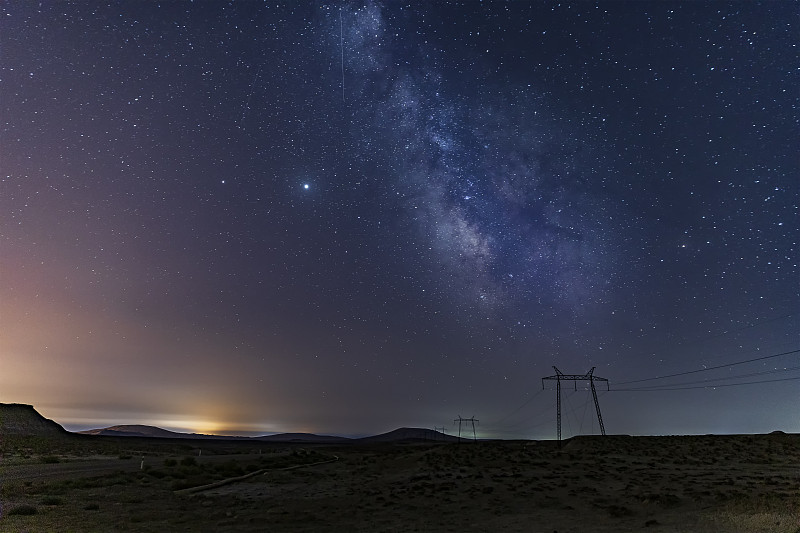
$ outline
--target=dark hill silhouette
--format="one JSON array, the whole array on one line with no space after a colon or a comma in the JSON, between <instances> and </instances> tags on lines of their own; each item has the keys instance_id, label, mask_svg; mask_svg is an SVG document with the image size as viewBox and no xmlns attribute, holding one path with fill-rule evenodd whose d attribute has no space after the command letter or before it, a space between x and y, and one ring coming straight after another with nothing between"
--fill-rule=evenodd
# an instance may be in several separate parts
<instances>
[{"instance_id":1,"label":"dark hill silhouette","mask_svg":"<svg viewBox=\"0 0 800 533\"><path fill-rule=\"evenodd\" d=\"M365 443L376 442L418 441L429 441L458 442L458 437L449 435L433 430L422 428L416 428L402 427L389 432L373 436L365 437L356 441Z\"/></svg>"},{"instance_id":2,"label":"dark hill silhouette","mask_svg":"<svg viewBox=\"0 0 800 533\"><path fill-rule=\"evenodd\" d=\"M333 443L342 442L340 443L352 442L352 439L344 437L324 435L320 435L305 433L282 433L278 434L255 437L256 440L276 442L303 442L312 443L316 442Z\"/></svg>"},{"instance_id":3,"label":"dark hill silhouette","mask_svg":"<svg viewBox=\"0 0 800 533\"><path fill-rule=\"evenodd\" d=\"M250 440L258 440L274 442L347 442L351 440L343 437L319 435L304 433L285 433L253 437L233 436L175 432L148 425L117 425L111 427L81 431L80 434L123 437L139 437L185 439Z\"/></svg>"},{"instance_id":4,"label":"dark hill silhouette","mask_svg":"<svg viewBox=\"0 0 800 533\"><path fill-rule=\"evenodd\" d=\"M368 443L414 441L426 441L457 442L459 438L428 429L404 427L382 434L360 438L354 438L306 433L283 433L253 437L201 434L176 432L153 426L136 424L134 425L119 425L76 432L79 434L104 436L179 439L251 440L270 442L320 443ZM32 405L0 403L0 436L66 436L75 434L65 430L62 426L38 413Z\"/></svg>"},{"instance_id":5,"label":"dark hill silhouette","mask_svg":"<svg viewBox=\"0 0 800 533\"><path fill-rule=\"evenodd\" d=\"M62 426L51 420L45 418L35 410L32 405L22 404L10 404L0 403L0 436L12 435L21 436L59 436L68 435L68 433Z\"/></svg>"},{"instance_id":6,"label":"dark hill silhouette","mask_svg":"<svg viewBox=\"0 0 800 533\"><path fill-rule=\"evenodd\" d=\"M411 441L428 441L457 442L459 438L428 429L420 428L401 428L378 435L354 439L339 436L321 435L306 433L283 433L253 437L211 435L175 432L152 426L142 425L118 425L109 427L89 430L78 432L82 434L106 436L127 437L138 437L184 439L250 440L269 442L320 443L338 444L353 443L369 443Z\"/></svg>"},{"instance_id":7,"label":"dark hill silhouette","mask_svg":"<svg viewBox=\"0 0 800 533\"><path fill-rule=\"evenodd\" d=\"M191 433L174 432L153 426L143 425L117 425L111 427L81 431L79 433L83 434L109 436L124 436L143 437L196 439L201 438L220 438L220 436ZM234 437L224 437L227 438L236 438Z\"/></svg>"}]
</instances>

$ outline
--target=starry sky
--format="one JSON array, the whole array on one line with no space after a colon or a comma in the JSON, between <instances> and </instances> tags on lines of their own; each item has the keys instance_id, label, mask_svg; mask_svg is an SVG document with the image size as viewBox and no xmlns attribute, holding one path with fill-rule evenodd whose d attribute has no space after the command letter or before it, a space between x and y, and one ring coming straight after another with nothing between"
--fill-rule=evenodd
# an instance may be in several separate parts
<instances>
[{"instance_id":1,"label":"starry sky","mask_svg":"<svg viewBox=\"0 0 800 533\"><path fill-rule=\"evenodd\" d=\"M129 422L206 433L251 434L299 431L355 436L410 426L457 430L456 417L476 417L479 437L554 438L555 382L540 380L555 373L584 374L595 366L599 399L607 432L635 434L800 432L800 279L798 275L799 133L798 4L791 2L224 2L12 1L2 5L0 181L0 401L28 403L73 431ZM563 384L564 436L599 431L586 381Z\"/></svg>"}]
</instances>

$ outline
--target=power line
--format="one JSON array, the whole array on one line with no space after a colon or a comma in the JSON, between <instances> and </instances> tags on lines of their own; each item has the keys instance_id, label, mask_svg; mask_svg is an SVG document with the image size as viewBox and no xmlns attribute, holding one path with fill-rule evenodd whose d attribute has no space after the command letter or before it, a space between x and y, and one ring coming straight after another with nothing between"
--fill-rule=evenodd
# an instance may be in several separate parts
<instances>
[{"instance_id":1,"label":"power line","mask_svg":"<svg viewBox=\"0 0 800 533\"><path fill-rule=\"evenodd\" d=\"M488 427L492 429L497 429L506 430L520 427L520 426L529 424L531 420L533 420L539 417L545 413L551 411L551 406L547 405L533 414L528 415L523 418L517 422L512 423L508 423L498 426L493 425Z\"/></svg>"},{"instance_id":2,"label":"power line","mask_svg":"<svg viewBox=\"0 0 800 533\"><path fill-rule=\"evenodd\" d=\"M712 388L737 386L788 381L796 380L800 380L800 376L796 377L784 378L769 380L765 380L727 384L707 385L683 387L677 387L671 388L667 387L663 388L642 388L620 389L612 389L612 392L647 392L668 391Z\"/></svg>"},{"instance_id":3,"label":"power line","mask_svg":"<svg viewBox=\"0 0 800 533\"><path fill-rule=\"evenodd\" d=\"M588 408L589 404L593 402L593 400L590 396L584 403L580 404L570 410L575 417L577 422L576 412L582 408L584 408L584 416L585 418L585 413ZM552 418L543 422L529 427L535 428L545 424L546 423L552 423ZM565 398L569 403L569 398L576 395L576 391L571 391L569 395ZM600 390L598 393L598 397L603 396L610 391L606 391ZM585 390L588 397L591 390L588 388L578 389L581 390ZM581 434L581 431L583 422L581 420L581 427L578 434Z\"/></svg>"},{"instance_id":4,"label":"power line","mask_svg":"<svg viewBox=\"0 0 800 533\"><path fill-rule=\"evenodd\" d=\"M582 434L582 427L586 417L586 413L588 406L589 401L587 400L584 404L584 409L581 417L580 424L578 432L578 434ZM588 397L589 391L587 391L587 399Z\"/></svg>"},{"instance_id":5,"label":"power line","mask_svg":"<svg viewBox=\"0 0 800 533\"><path fill-rule=\"evenodd\" d=\"M543 414L552 408L548 405L545 409L538 412L534 415L512 425L506 426L499 431L507 433L520 426L525 424L527 430L534 430L546 425L553 423L553 418L549 417L535 424L528 425L528 421ZM574 408L573 411L583 408L593 401L591 398ZM603 396L608 393L608 391L600 390L598 392L598 396ZM571 397L575 395L575 391L570 391L567 397ZM590 392L589 387L580 389Z\"/></svg>"},{"instance_id":6,"label":"power line","mask_svg":"<svg viewBox=\"0 0 800 533\"><path fill-rule=\"evenodd\" d=\"M551 417L547 419L542 421L538 423L532 425L526 426L526 429L530 430L538 428L547 424L552 424L553 421ZM512 431L513 427L502 430L495 430L504 433L514 433L518 434L520 431Z\"/></svg>"},{"instance_id":7,"label":"power line","mask_svg":"<svg viewBox=\"0 0 800 533\"><path fill-rule=\"evenodd\" d=\"M706 383L781 372L796 370L800 370L800 366L787 368L763 371L711 379L705 381L689 382L622 389L612 389L616 391L634 391L638 392L651 391L668 391L737 386L797 380L800 377L784 378L769 380L763 380L715 385ZM800 349L788 351L710 367L672 374L622 382L616 385L625 385L688 375L771 359L787 355L799 353ZM542 391L538 392L529 398L518 407L490 427L510 429L515 428L545 413L549 409L544 409L515 423L503 425L503 423L532 402ZM721 336L743 330L752 328L796 315L796 313L781 316L756 324L752 324L736 330L723 332L710 338ZM546 420L530 426L531 429L547 424ZM702 382L702 385L691 386Z\"/></svg>"},{"instance_id":8,"label":"power line","mask_svg":"<svg viewBox=\"0 0 800 533\"><path fill-rule=\"evenodd\" d=\"M570 401L570 397L577 393L577 391L570 391L564 398L565 401L569 410L566 414L565 419L567 423L567 427L569 434L573 434L571 426L570 415L575 416L575 410L572 406ZM577 417L576 419L576 425L577 423Z\"/></svg>"},{"instance_id":9,"label":"power line","mask_svg":"<svg viewBox=\"0 0 800 533\"><path fill-rule=\"evenodd\" d=\"M800 366L797 366L780 369L769 370L744 374L739 374L731 376L726 376L698 381L676 383L659 385L658 384L641 387L636 387L637 390L643 390L650 389L655 390L660 388L699 384L709 384L710 382L723 381L770 374L800 370Z\"/></svg>"},{"instance_id":10,"label":"power line","mask_svg":"<svg viewBox=\"0 0 800 533\"><path fill-rule=\"evenodd\" d=\"M543 390L539 390L532 396L521 405L503 418L494 423L496 424L500 424L508 419L530 403L534 399L543 392Z\"/></svg>"},{"instance_id":11,"label":"power line","mask_svg":"<svg viewBox=\"0 0 800 533\"><path fill-rule=\"evenodd\" d=\"M800 349L790 351L736 362L695 370L662 376L634 380L618 383L618 385L625 385L629 384L681 376L724 368L769 359L800 352Z\"/></svg>"}]
</instances>

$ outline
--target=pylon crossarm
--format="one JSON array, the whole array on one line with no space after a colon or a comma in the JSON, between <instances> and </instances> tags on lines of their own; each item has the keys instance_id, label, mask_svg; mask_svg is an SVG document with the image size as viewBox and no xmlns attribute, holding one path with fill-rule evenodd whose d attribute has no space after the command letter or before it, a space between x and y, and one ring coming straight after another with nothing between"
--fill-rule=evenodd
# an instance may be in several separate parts
<instances>
[{"instance_id":1,"label":"pylon crossarm","mask_svg":"<svg viewBox=\"0 0 800 533\"><path fill-rule=\"evenodd\" d=\"M584 380L588 381L592 379L596 381L608 381L608 379L595 376L591 376L590 374L579 375L575 374L570 375L566 374L557 374L559 375L548 376L541 379L544 380L554 380L558 379L565 380Z\"/></svg>"}]
</instances>

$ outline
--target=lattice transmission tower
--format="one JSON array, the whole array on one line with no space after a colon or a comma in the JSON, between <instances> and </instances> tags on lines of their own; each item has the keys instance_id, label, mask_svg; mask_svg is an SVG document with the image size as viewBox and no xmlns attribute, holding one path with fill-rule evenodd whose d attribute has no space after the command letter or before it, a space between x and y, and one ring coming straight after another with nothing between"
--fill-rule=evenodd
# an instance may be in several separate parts
<instances>
[{"instance_id":1,"label":"lattice transmission tower","mask_svg":"<svg viewBox=\"0 0 800 533\"><path fill-rule=\"evenodd\" d=\"M545 387L544 380L556 380L557 400L557 430L558 440L560 444L562 434L561 417L561 381L573 381L575 385L575 390L577 390L577 381L589 381L593 397L597 415L602 435L606 435L598 400L594 381L605 381L609 389L608 379L592 375L596 367L594 367L587 373L583 375L571 374L563 374L557 367L553 366L556 373L555 375L542 378L542 386Z\"/></svg>"},{"instance_id":2,"label":"lattice transmission tower","mask_svg":"<svg viewBox=\"0 0 800 533\"><path fill-rule=\"evenodd\" d=\"M477 440L476 436L475 425L476 422L480 422L474 416L470 418L463 418L459 415L457 419L455 419L453 423L458 422L458 437L460 443L461 437L461 428L462 422L469 422L472 424L473 436L473 440L475 441Z\"/></svg>"}]
</instances>

